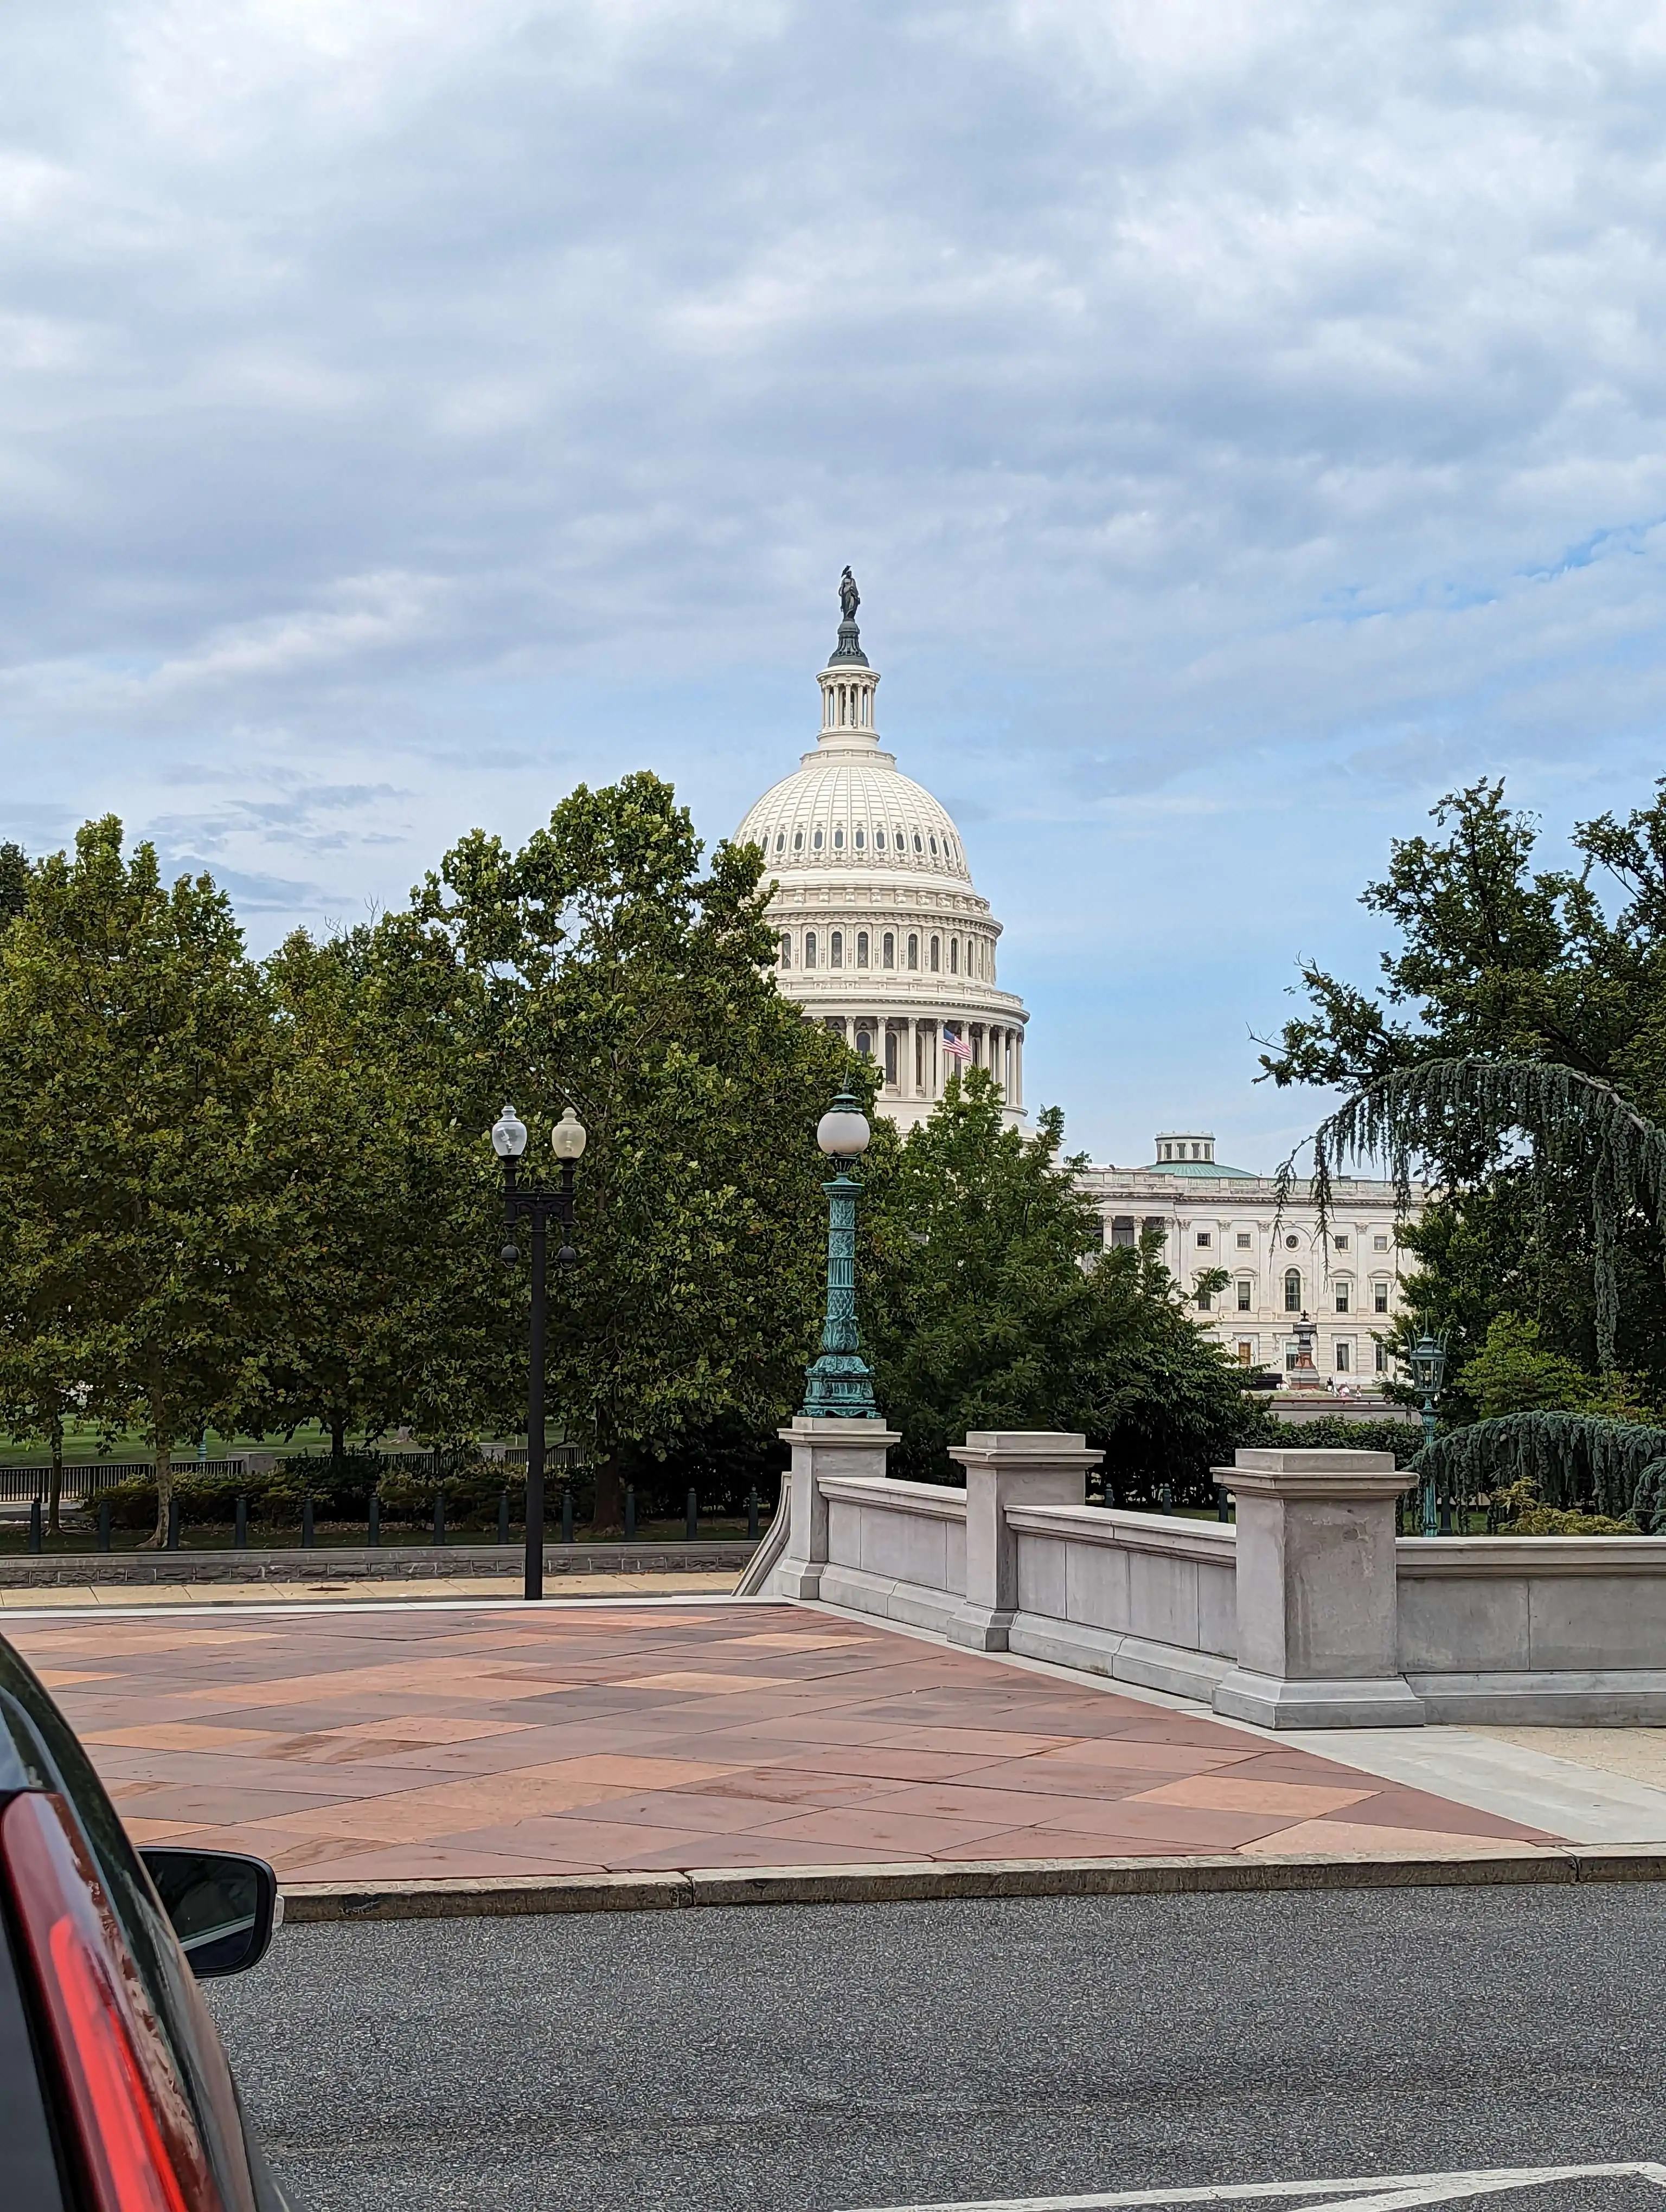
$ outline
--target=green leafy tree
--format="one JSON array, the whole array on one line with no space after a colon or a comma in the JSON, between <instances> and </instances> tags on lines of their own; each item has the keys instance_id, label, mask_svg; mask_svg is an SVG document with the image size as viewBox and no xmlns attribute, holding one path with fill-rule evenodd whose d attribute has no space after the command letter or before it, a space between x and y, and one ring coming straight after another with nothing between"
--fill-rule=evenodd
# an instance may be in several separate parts
<instances>
[{"instance_id":1,"label":"green leafy tree","mask_svg":"<svg viewBox=\"0 0 1666 2212\"><path fill-rule=\"evenodd\" d=\"M507 1097L532 1129L528 1168L548 1174L550 1127L570 1103L587 1127L591 1142L579 1171L575 1266L551 1273L550 1401L594 1462L598 1525L619 1525L623 1468L633 1452L664 1453L684 1435L731 1414L756 1429L769 1429L792 1411L817 1316L821 1241L812 1131L843 1070L844 1049L775 991L759 854L721 843L702 871L701 846L669 786L641 773L604 790L575 789L519 853L478 832L462 841L414 898L412 954L461 970L478 990L461 1126L489 1166L483 1133ZM484 1207L475 1234L495 1250L502 1235Z\"/></svg>"},{"instance_id":2,"label":"green leafy tree","mask_svg":"<svg viewBox=\"0 0 1666 2212\"><path fill-rule=\"evenodd\" d=\"M1535 1411L1578 1412L1588 1408L1591 1395L1590 1379L1576 1364L1542 1346L1538 1323L1513 1315L1501 1313L1492 1319L1482 1349L1466 1363L1457 1380L1481 1419Z\"/></svg>"},{"instance_id":3,"label":"green leafy tree","mask_svg":"<svg viewBox=\"0 0 1666 2212\"><path fill-rule=\"evenodd\" d=\"M0 844L0 929L22 912L25 905L29 872L29 861L22 848L15 842L8 841Z\"/></svg>"},{"instance_id":4,"label":"green leafy tree","mask_svg":"<svg viewBox=\"0 0 1666 2212\"><path fill-rule=\"evenodd\" d=\"M1502 783L1482 781L1444 799L1433 811L1438 835L1395 842L1387 875L1362 895L1393 932L1376 991L1359 990L1309 961L1301 974L1309 1006L1263 1054L1262 1068L1277 1083L1334 1085L1358 1094L1356 1130L1373 1117L1391 1151L1395 1124L1416 1139L1439 1191L1402 1237L1420 1264L1407 1285L1407 1317L1390 1339L1400 1352L1426 1326L1449 1333L1452 1375L1460 1377L1500 1313L1532 1320L1546 1350L1575 1364L1594 1390L1605 1370L1631 1374L1645 1400L1666 1397L1666 1241L1645 1185L1651 1170L1620 1125L1666 1122L1666 781L1649 807L1576 825L1577 871L1537 866L1537 823L1506 805ZM1453 1410L1474 1413L1459 1381L1452 1389Z\"/></svg>"},{"instance_id":5,"label":"green leafy tree","mask_svg":"<svg viewBox=\"0 0 1666 2212\"><path fill-rule=\"evenodd\" d=\"M1164 1266L1154 1234L1138 1249L1101 1250L1098 1217L1074 1180L1080 1163L1062 1155L1062 1115L1044 1111L1032 1136L1005 1125L999 1094L987 1070L952 1076L933 1115L898 1142L884 1124L864 1164L866 1258L858 1291L864 1340L882 1413L903 1435L896 1463L921 1480L952 1476L946 1449L975 1427L1081 1431L1106 1452L1106 1473L1118 1498L1153 1499L1165 1483L1181 1498L1209 1496L1208 1469L1262 1418L1245 1403L1237 1370L1195 1324L1197 1286L1183 1295Z\"/></svg>"},{"instance_id":6,"label":"green leafy tree","mask_svg":"<svg viewBox=\"0 0 1666 2212\"><path fill-rule=\"evenodd\" d=\"M0 936L0 1205L14 1225L15 1281L34 1282L39 1342L60 1344L42 1373L73 1363L92 1412L115 1425L135 1419L147 1430L157 1459L159 1541L172 1489L171 1449L239 1397L264 1321L263 1259L275 1232L262 1127L272 1088L271 1028L264 992L222 895L206 876L163 884L149 844L124 858L120 823L108 817L81 830L74 854L48 857L32 871L24 910Z\"/></svg>"}]
</instances>

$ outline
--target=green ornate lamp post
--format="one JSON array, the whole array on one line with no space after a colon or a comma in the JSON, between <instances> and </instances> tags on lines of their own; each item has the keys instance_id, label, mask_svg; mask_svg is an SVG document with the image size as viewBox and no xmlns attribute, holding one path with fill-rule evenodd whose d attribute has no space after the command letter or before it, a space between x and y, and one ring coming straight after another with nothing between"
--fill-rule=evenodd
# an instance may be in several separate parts
<instances>
[{"instance_id":1,"label":"green ornate lamp post","mask_svg":"<svg viewBox=\"0 0 1666 2212\"><path fill-rule=\"evenodd\" d=\"M860 1181L852 1170L869 1144L872 1133L856 1096L842 1091L817 1127L817 1142L835 1169L831 1178L822 1185L830 1202L826 1305L819 1356L807 1369L801 1415L812 1418L879 1420L870 1371L860 1352L855 1301L855 1225Z\"/></svg>"},{"instance_id":2,"label":"green ornate lamp post","mask_svg":"<svg viewBox=\"0 0 1666 2212\"><path fill-rule=\"evenodd\" d=\"M1422 1423L1426 1451L1436 1438L1436 1403L1443 1382L1446 1355L1444 1342L1426 1330L1408 1354L1414 1382L1422 1394ZM1451 1533L1449 1500L1444 1509L1438 1510L1435 1478L1432 1471L1423 1477L1420 1492L1420 1534L1426 1536Z\"/></svg>"}]
</instances>

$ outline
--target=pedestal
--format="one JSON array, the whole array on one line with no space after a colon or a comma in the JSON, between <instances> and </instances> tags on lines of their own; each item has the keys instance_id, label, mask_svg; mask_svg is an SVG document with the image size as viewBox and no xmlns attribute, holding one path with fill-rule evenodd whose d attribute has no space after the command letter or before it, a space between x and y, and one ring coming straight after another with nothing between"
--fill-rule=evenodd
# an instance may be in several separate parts
<instances>
[{"instance_id":1,"label":"pedestal","mask_svg":"<svg viewBox=\"0 0 1666 2212\"><path fill-rule=\"evenodd\" d=\"M902 1438L875 1419L798 1416L777 1435L791 1448L789 1530L785 1552L774 1576L775 1592L791 1598L812 1599L819 1596L822 1572L828 1559L828 1508L818 1485L820 1476L885 1477L888 1449Z\"/></svg>"},{"instance_id":2,"label":"pedestal","mask_svg":"<svg viewBox=\"0 0 1666 2212\"><path fill-rule=\"evenodd\" d=\"M1088 1449L1080 1434L1022 1431L972 1431L963 1447L951 1448L949 1455L966 1471L966 1599L946 1630L951 1641L979 1650L1004 1650L1018 1603L1017 1542L1006 1521L1008 1504L1085 1504L1086 1474L1099 1464L1103 1454Z\"/></svg>"},{"instance_id":3,"label":"pedestal","mask_svg":"<svg viewBox=\"0 0 1666 2212\"><path fill-rule=\"evenodd\" d=\"M1225 1716L1276 1729L1420 1725L1426 1712L1398 1668L1395 1501L1415 1478L1395 1468L1392 1454L1361 1451L1247 1449L1237 1451L1234 1467L1213 1469L1216 1482L1237 1496L1237 1665L1213 1691L1213 1708Z\"/></svg>"}]
</instances>

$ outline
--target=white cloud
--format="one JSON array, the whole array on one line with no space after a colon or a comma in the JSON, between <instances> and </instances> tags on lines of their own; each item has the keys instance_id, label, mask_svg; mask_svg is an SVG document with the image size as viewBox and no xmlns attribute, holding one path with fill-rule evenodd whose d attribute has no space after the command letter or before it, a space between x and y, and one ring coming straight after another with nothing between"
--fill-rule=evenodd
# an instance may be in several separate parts
<instances>
[{"instance_id":1,"label":"white cloud","mask_svg":"<svg viewBox=\"0 0 1666 2212\"><path fill-rule=\"evenodd\" d=\"M1246 1071L1242 1029L1269 1020L1295 944L1360 945L1347 898L1430 796L1482 769L1507 769L1548 806L1631 799L1666 708L1666 17L1641 0L1401 0L1353 11L1305 0L986 0L910 9L748 0L14 0L0 167L0 748L15 827L111 805L230 858L271 921L392 897L469 822L522 830L569 781L650 761L672 773L717 831L798 750L837 568L853 560L903 764L981 808L973 857L1010 912L1061 916L1050 939L1023 932L1049 1022L1113 1039L1121 987L1090 967L1053 986L1047 945L1091 942L1107 896L1201 916L1164 1000L1195 1011L1149 1080L1219 1089ZM1247 863L1258 908L1254 971L1208 966ZM1082 819L1098 826L1068 910L1044 838ZM1095 1064L1117 1115L1141 1055L1104 1049ZM267 859L297 840L320 856L305 880Z\"/></svg>"}]
</instances>

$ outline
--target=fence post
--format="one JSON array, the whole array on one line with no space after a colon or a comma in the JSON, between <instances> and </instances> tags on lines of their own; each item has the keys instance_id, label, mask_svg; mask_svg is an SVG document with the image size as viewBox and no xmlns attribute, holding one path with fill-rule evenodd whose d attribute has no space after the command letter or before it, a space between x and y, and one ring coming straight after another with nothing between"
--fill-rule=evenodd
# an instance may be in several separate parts
<instances>
[{"instance_id":1,"label":"fence post","mask_svg":"<svg viewBox=\"0 0 1666 2212\"><path fill-rule=\"evenodd\" d=\"M445 1514L445 1497L443 1489L438 1489L435 1495L433 1523L433 1545L442 1547L446 1542Z\"/></svg>"},{"instance_id":2,"label":"fence post","mask_svg":"<svg viewBox=\"0 0 1666 2212\"><path fill-rule=\"evenodd\" d=\"M27 1550L32 1554L40 1554L43 1550L41 1502L38 1497L30 1501Z\"/></svg>"},{"instance_id":3,"label":"fence post","mask_svg":"<svg viewBox=\"0 0 1666 2212\"><path fill-rule=\"evenodd\" d=\"M369 1495L368 1512L368 1544L369 1547L380 1547L380 1516L379 1492L373 1489Z\"/></svg>"},{"instance_id":4,"label":"fence post","mask_svg":"<svg viewBox=\"0 0 1666 2212\"><path fill-rule=\"evenodd\" d=\"M241 1550L247 1547L247 1498L246 1493L239 1492L235 1498L234 1530L234 1549Z\"/></svg>"},{"instance_id":5,"label":"fence post","mask_svg":"<svg viewBox=\"0 0 1666 2212\"><path fill-rule=\"evenodd\" d=\"M755 1543L759 1540L759 1496L756 1486L752 1486L748 1497L748 1516L747 1533L749 1541Z\"/></svg>"},{"instance_id":6,"label":"fence post","mask_svg":"<svg viewBox=\"0 0 1666 2212\"><path fill-rule=\"evenodd\" d=\"M688 1541L698 1540L698 1500L696 1488L690 1485L687 1495L686 1522L686 1534Z\"/></svg>"},{"instance_id":7,"label":"fence post","mask_svg":"<svg viewBox=\"0 0 1666 2212\"><path fill-rule=\"evenodd\" d=\"M303 1492L301 1503L301 1543L302 1548L313 1548L314 1545L314 1515L313 1502L310 1490Z\"/></svg>"},{"instance_id":8,"label":"fence post","mask_svg":"<svg viewBox=\"0 0 1666 2212\"><path fill-rule=\"evenodd\" d=\"M111 1549L112 1522L112 1506L108 1497L100 1500L97 1520L97 1550L101 1553L108 1553Z\"/></svg>"},{"instance_id":9,"label":"fence post","mask_svg":"<svg viewBox=\"0 0 1666 2212\"><path fill-rule=\"evenodd\" d=\"M563 1480L562 1495L562 1540L564 1545L571 1545L575 1540L573 1495L570 1482Z\"/></svg>"},{"instance_id":10,"label":"fence post","mask_svg":"<svg viewBox=\"0 0 1666 2212\"><path fill-rule=\"evenodd\" d=\"M636 1537L636 1507L634 1484L627 1484L625 1492L624 1510L624 1536L627 1542L635 1541Z\"/></svg>"},{"instance_id":11,"label":"fence post","mask_svg":"<svg viewBox=\"0 0 1666 2212\"><path fill-rule=\"evenodd\" d=\"M179 1509L177 1497L171 1497L167 1505L166 1532L166 1549L176 1552L179 1547Z\"/></svg>"},{"instance_id":12,"label":"fence post","mask_svg":"<svg viewBox=\"0 0 1666 2212\"><path fill-rule=\"evenodd\" d=\"M507 1546L510 1540L510 1519L509 1494L507 1487L500 1491L497 1524L497 1543L501 1546Z\"/></svg>"}]
</instances>

